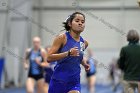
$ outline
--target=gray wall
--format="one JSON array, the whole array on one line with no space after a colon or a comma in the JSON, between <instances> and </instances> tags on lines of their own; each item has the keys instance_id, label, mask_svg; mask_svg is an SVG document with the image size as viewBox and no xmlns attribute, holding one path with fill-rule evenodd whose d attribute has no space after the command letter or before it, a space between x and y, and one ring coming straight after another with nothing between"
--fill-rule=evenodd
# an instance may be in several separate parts
<instances>
[{"instance_id":1,"label":"gray wall","mask_svg":"<svg viewBox=\"0 0 140 93\"><path fill-rule=\"evenodd\" d=\"M140 28L140 23L138 19L139 19L140 12L136 0L125 0L125 2L122 0L105 0L107 1L101 0L91 0L87 1L81 0L79 2L79 8L83 8L87 8L84 10L82 9L82 11L86 16L86 26L85 30L82 35L89 41L91 47L96 48L113 48L117 49L121 47L122 45L126 43L125 40L125 34L123 37L121 32L118 31L121 30L127 33L129 29L134 29L139 30ZM69 15L75 11L74 6L75 3L78 3L75 1L67 1L63 0L59 1L52 0L47 2L46 0L42 0L42 5L40 9L39 10L37 4L34 10L34 18L37 19L38 12L40 11L41 17L41 23L48 28L53 31L57 33L61 33L59 31L63 29L62 27L62 23L65 19ZM42 29L41 30L41 36L43 40L43 45L50 44L52 41L54 36L47 32ZM38 29L36 29L37 27L33 25L34 30L33 31L37 32ZM120 30L115 30L118 29ZM111 28L112 26L112 30Z\"/></svg>"}]
</instances>

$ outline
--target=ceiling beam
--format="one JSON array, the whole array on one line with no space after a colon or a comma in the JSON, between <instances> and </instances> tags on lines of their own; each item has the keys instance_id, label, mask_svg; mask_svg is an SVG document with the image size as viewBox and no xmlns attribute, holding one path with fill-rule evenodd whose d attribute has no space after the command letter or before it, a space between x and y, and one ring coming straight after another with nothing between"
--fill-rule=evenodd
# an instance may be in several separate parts
<instances>
[{"instance_id":1,"label":"ceiling beam","mask_svg":"<svg viewBox=\"0 0 140 93\"><path fill-rule=\"evenodd\" d=\"M140 7L131 6L127 6L126 8L126 6L122 8L123 7L79 7L81 6L77 7L49 7L43 6L45 7L40 7L34 6L32 9L35 11L49 11L47 10L52 11L60 10L58 11L72 10L78 9L81 10L79 9L83 10L81 9L86 10L96 10L101 11L99 10L103 11L107 11L111 10L112 12L112 10L117 11L122 9L125 10L132 10L130 11L140 10Z\"/></svg>"}]
</instances>

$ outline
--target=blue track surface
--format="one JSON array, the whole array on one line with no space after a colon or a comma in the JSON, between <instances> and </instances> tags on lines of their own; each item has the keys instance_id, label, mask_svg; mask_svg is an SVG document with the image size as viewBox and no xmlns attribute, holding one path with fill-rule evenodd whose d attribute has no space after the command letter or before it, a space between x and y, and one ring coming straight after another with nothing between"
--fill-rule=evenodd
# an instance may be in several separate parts
<instances>
[{"instance_id":1,"label":"blue track surface","mask_svg":"<svg viewBox=\"0 0 140 93\"><path fill-rule=\"evenodd\" d=\"M111 87L110 86L96 85L96 92L94 93L121 93L120 88L119 89L117 92L113 92ZM12 88L10 89L0 90L0 93L26 93L25 88ZM81 89L82 87L81 93L88 93L87 88L87 86L86 85L82 85Z\"/></svg>"}]
</instances>

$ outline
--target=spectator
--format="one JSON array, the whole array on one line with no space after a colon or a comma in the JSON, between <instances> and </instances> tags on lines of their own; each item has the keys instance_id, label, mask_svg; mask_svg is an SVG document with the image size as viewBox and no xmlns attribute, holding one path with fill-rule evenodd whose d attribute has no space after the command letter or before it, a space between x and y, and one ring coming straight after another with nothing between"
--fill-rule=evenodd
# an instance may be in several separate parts
<instances>
[{"instance_id":1,"label":"spectator","mask_svg":"<svg viewBox=\"0 0 140 93\"><path fill-rule=\"evenodd\" d=\"M124 82L123 80L124 88L124 92L127 93L134 93L135 89L138 88L138 82L140 79L140 49L139 40L139 36L136 30L130 30L128 33L127 38L127 42L128 40L129 44L125 46L121 49L119 61L118 59L118 65L124 73L124 78L123 76Z\"/></svg>"}]
</instances>

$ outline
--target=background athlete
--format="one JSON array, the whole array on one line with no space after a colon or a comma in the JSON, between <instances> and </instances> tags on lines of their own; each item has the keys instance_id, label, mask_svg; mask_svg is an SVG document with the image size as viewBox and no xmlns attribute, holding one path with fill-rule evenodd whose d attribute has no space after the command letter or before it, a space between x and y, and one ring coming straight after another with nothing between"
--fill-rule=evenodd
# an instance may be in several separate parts
<instances>
[{"instance_id":1,"label":"background athlete","mask_svg":"<svg viewBox=\"0 0 140 93\"><path fill-rule=\"evenodd\" d=\"M93 54L91 49L88 49L87 53L88 55L87 59L87 63L90 65L90 69L86 74L87 79L88 83L88 85L89 93L95 93L95 88L96 78L96 74L95 76L96 72L96 65L94 65L98 62L93 58Z\"/></svg>"},{"instance_id":2,"label":"background athlete","mask_svg":"<svg viewBox=\"0 0 140 93\"><path fill-rule=\"evenodd\" d=\"M44 93L43 89L44 83L43 70L43 66L46 65L47 65L46 58L46 53L45 49L41 48L40 44L41 42L40 38L38 37L34 37L33 40L33 48L27 49L26 52L25 58L26 57L24 64L25 69L29 69L28 76L26 83L26 87L27 93L34 93L35 82L36 80L37 86L37 93Z\"/></svg>"}]
</instances>

